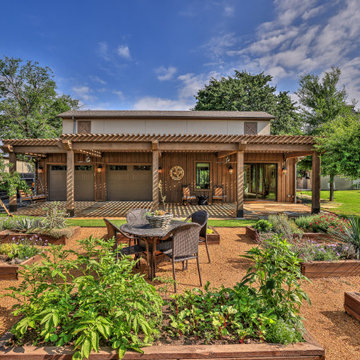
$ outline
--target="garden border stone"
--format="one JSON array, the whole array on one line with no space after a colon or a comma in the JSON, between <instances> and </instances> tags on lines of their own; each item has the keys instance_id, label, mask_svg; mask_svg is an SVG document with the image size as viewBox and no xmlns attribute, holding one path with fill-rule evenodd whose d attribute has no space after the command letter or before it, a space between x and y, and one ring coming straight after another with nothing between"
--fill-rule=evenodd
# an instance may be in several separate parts
<instances>
[{"instance_id":1,"label":"garden border stone","mask_svg":"<svg viewBox=\"0 0 360 360\"><path fill-rule=\"evenodd\" d=\"M304 337L306 342L289 345L269 344L264 343L254 344L209 345L170 345L152 346L143 348L144 354L129 351L124 355L124 360L155 360L159 359L168 360L174 359L178 360L189 359L223 359L234 360L261 359L268 360L272 359L321 360L325 360L325 351L308 332ZM66 360L71 360L73 350L69 347L39 347L31 346L7 348L6 344L12 336L10 333L6 333L0 340L0 358L11 360L53 360L57 359ZM89 360L102 360L119 359L115 351L108 348L104 348L98 353L91 352Z\"/></svg>"}]
</instances>

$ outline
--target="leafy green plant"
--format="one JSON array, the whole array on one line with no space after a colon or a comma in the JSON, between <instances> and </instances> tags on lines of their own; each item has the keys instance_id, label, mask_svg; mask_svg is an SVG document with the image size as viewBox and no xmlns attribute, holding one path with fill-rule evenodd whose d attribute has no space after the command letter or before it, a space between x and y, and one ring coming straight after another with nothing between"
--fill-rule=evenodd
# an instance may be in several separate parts
<instances>
[{"instance_id":1,"label":"leafy green plant","mask_svg":"<svg viewBox=\"0 0 360 360\"><path fill-rule=\"evenodd\" d=\"M273 226L269 221L261 219L262 220L258 220L254 226L255 229L259 232L270 232L272 230Z\"/></svg>"},{"instance_id":2,"label":"leafy green plant","mask_svg":"<svg viewBox=\"0 0 360 360\"><path fill-rule=\"evenodd\" d=\"M339 229L340 228L331 229L331 233L337 237L339 239L353 246L355 250L357 255L356 255L359 260L360 258L360 218L358 217L353 216L348 219L347 224L348 225L343 228Z\"/></svg>"},{"instance_id":3,"label":"leafy green plant","mask_svg":"<svg viewBox=\"0 0 360 360\"><path fill-rule=\"evenodd\" d=\"M258 283L259 287L259 295L266 305L267 308L273 309L278 319L282 319L288 323L290 322L296 325L300 322L299 312L303 300L309 301L309 297L301 288L300 281L306 278L301 274L300 265L301 260L292 250L292 245L279 235L276 235L271 239L266 240L267 245L265 249L258 247L250 249L243 257L252 261L254 265L249 268L246 275L241 283L241 285Z\"/></svg>"},{"instance_id":4,"label":"leafy green plant","mask_svg":"<svg viewBox=\"0 0 360 360\"><path fill-rule=\"evenodd\" d=\"M300 260L291 249L291 245L279 235L275 236L269 240L266 249L254 248L248 251L244 257L251 260L254 264L243 279L232 288L210 289L208 282L203 291L199 289L190 290L182 294L175 295L169 305L171 310L168 331L172 337L184 337L188 339L203 339L204 343L210 343L214 340L220 339L229 342L243 342L248 338L285 343L302 341L303 328L299 312L303 300L310 300L300 286L301 280L305 279L300 270Z\"/></svg>"},{"instance_id":5,"label":"leafy green plant","mask_svg":"<svg viewBox=\"0 0 360 360\"><path fill-rule=\"evenodd\" d=\"M162 299L153 286L147 283L142 275L132 273L136 262L129 257L117 256L117 251L113 251L114 239L107 240L91 238L80 241L82 248L77 252L70 250L65 250L60 246L50 246L48 252L42 254L43 260L41 264L34 264L26 267L21 273L24 281L17 287L12 287L8 295L19 301L14 307L14 315L23 317L11 330L15 337L17 343L22 344L30 338L34 345L45 344L53 344L57 346L68 344L73 345L76 351L73 360L88 358L91 351L98 351L101 346L106 345L118 350L120 359L128 348L141 352L141 347L149 344L158 336L160 324L162 320Z\"/></svg>"},{"instance_id":6,"label":"leafy green plant","mask_svg":"<svg viewBox=\"0 0 360 360\"><path fill-rule=\"evenodd\" d=\"M8 244L4 244L0 245L0 254L7 256L7 260L11 260L16 259L21 260L25 260L34 256L41 253L42 249L31 244L25 241L25 242L16 243Z\"/></svg>"},{"instance_id":7,"label":"leafy green plant","mask_svg":"<svg viewBox=\"0 0 360 360\"><path fill-rule=\"evenodd\" d=\"M287 215L282 214L278 215L270 215L268 219L272 225L274 233L281 234L287 239L292 239L295 235L299 237L301 237L303 233L303 231L297 227L297 225L290 219L289 219Z\"/></svg>"}]
</instances>

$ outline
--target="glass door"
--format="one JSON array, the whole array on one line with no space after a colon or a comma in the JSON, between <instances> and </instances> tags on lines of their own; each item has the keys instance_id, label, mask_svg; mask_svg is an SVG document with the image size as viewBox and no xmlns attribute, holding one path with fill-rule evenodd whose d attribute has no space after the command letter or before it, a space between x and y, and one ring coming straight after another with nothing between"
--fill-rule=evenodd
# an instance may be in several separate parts
<instances>
[{"instance_id":1,"label":"glass door","mask_svg":"<svg viewBox=\"0 0 360 360\"><path fill-rule=\"evenodd\" d=\"M277 164L263 164L255 163L253 164L245 164L244 173L244 198L247 200L270 200L277 201Z\"/></svg>"}]
</instances>

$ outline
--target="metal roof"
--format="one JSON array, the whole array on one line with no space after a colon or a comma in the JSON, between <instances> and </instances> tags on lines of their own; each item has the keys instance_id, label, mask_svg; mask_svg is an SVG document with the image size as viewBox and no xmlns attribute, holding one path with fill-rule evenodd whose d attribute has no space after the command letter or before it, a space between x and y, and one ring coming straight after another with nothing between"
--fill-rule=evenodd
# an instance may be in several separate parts
<instances>
[{"instance_id":1,"label":"metal roof","mask_svg":"<svg viewBox=\"0 0 360 360\"><path fill-rule=\"evenodd\" d=\"M235 120L233 119L245 120L249 119L254 120L270 120L274 118L274 116L265 112L257 111L246 112L240 111L150 111L146 110L142 111L134 110L71 110L58 115L58 117L67 118L76 117L74 118L93 119L99 118L120 119L198 119L226 119Z\"/></svg>"}]
</instances>

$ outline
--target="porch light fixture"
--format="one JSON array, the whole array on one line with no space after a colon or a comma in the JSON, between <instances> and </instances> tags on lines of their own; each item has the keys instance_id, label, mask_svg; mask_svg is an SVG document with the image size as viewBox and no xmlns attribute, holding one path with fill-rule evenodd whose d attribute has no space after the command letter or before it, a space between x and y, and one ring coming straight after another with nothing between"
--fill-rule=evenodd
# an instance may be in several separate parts
<instances>
[{"instance_id":1,"label":"porch light fixture","mask_svg":"<svg viewBox=\"0 0 360 360\"><path fill-rule=\"evenodd\" d=\"M160 165L158 168L158 173L161 174L165 171L163 169Z\"/></svg>"},{"instance_id":2,"label":"porch light fixture","mask_svg":"<svg viewBox=\"0 0 360 360\"><path fill-rule=\"evenodd\" d=\"M233 168L230 164L228 167L228 171L231 176L233 173Z\"/></svg>"},{"instance_id":3,"label":"porch light fixture","mask_svg":"<svg viewBox=\"0 0 360 360\"><path fill-rule=\"evenodd\" d=\"M287 173L287 169L285 165L282 167L282 171L283 175L286 175Z\"/></svg>"},{"instance_id":4,"label":"porch light fixture","mask_svg":"<svg viewBox=\"0 0 360 360\"><path fill-rule=\"evenodd\" d=\"M38 169L38 173L40 174L44 172L42 171L44 171L42 167L40 167Z\"/></svg>"},{"instance_id":5,"label":"porch light fixture","mask_svg":"<svg viewBox=\"0 0 360 360\"><path fill-rule=\"evenodd\" d=\"M85 162L86 161L88 164L91 160L90 156L86 156Z\"/></svg>"},{"instance_id":6,"label":"porch light fixture","mask_svg":"<svg viewBox=\"0 0 360 360\"><path fill-rule=\"evenodd\" d=\"M98 165L97 170L98 173L101 173L103 168L102 165Z\"/></svg>"}]
</instances>

